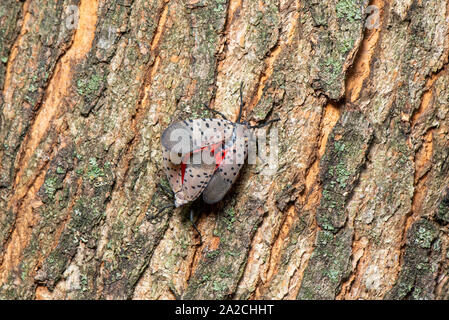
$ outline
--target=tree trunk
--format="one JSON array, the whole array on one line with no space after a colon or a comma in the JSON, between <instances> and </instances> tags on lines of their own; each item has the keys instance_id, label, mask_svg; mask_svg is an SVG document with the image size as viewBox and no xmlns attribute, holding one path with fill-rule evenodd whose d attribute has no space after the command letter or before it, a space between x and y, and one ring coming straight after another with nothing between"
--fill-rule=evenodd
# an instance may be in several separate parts
<instances>
[{"instance_id":1,"label":"tree trunk","mask_svg":"<svg viewBox=\"0 0 449 320\"><path fill-rule=\"evenodd\" d=\"M449 299L449 70L449 0L371 0L303 0L63 0L2 0L0 4L0 141L0 298L29 299L194 299ZM278 168L274 175L263 175L264 164L244 166L234 187L217 206L199 205L195 216L204 241L201 246L188 218L188 208L157 211L172 201L157 184L167 184L161 158L160 134L172 121L210 116L201 105L207 104L234 120L238 114L239 83L244 82L244 119L254 123L278 117L282 120L270 126L279 132Z\"/></svg>"}]
</instances>

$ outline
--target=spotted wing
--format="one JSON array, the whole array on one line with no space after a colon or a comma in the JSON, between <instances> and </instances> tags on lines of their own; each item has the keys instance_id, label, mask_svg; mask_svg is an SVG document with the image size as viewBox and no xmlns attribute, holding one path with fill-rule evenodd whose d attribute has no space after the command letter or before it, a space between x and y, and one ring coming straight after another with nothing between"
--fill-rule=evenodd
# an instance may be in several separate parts
<instances>
[{"instance_id":1,"label":"spotted wing","mask_svg":"<svg viewBox=\"0 0 449 320\"><path fill-rule=\"evenodd\" d=\"M169 150L163 146L163 158L164 168L171 187L175 195L175 204L178 206L194 200L201 194L211 178L216 168L215 161L203 162L202 153L209 153L213 154L218 146L222 144L222 141L220 143L201 148L190 153L182 156L179 164L176 164L169 160L170 154ZM194 157L199 155L199 159Z\"/></svg>"},{"instance_id":2,"label":"spotted wing","mask_svg":"<svg viewBox=\"0 0 449 320\"><path fill-rule=\"evenodd\" d=\"M180 204L182 204L193 201L199 197L204 190L208 184L215 170L215 165L195 164L185 166L183 181L180 191L176 192L175 195L176 201Z\"/></svg>"},{"instance_id":3,"label":"spotted wing","mask_svg":"<svg viewBox=\"0 0 449 320\"><path fill-rule=\"evenodd\" d=\"M243 127L239 127L240 131L236 129L234 136L231 142L224 146L222 156L222 161L219 162L217 168L214 173L203 193L203 199L205 203L212 204L221 201L236 180L240 170L243 165L247 155L248 146L246 133L243 132Z\"/></svg>"}]
</instances>

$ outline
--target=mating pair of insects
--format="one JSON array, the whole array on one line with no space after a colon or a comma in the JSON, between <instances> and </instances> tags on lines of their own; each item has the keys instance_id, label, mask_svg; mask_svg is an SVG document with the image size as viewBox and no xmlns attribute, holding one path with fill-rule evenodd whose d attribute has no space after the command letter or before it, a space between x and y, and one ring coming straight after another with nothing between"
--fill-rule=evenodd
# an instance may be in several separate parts
<instances>
[{"instance_id":1,"label":"mating pair of insects","mask_svg":"<svg viewBox=\"0 0 449 320\"><path fill-rule=\"evenodd\" d=\"M252 134L252 130L266 126L281 119L275 119L260 125L252 126L246 121L241 121L242 113L244 105L242 95L242 83L240 89L240 107L238 117L236 122L229 121L223 114L206 106L208 110L222 117L222 119L203 119L187 120L171 124L162 134L161 140L163 155L163 164L171 189L170 193L174 196L174 203L161 209L160 212L169 207L178 207L193 201L202 196L204 203L213 204L222 200L237 178L240 170L243 165L248 153L248 142ZM201 234L195 224L193 218L193 210L190 210L190 219L194 228L198 233L202 244Z\"/></svg>"}]
</instances>

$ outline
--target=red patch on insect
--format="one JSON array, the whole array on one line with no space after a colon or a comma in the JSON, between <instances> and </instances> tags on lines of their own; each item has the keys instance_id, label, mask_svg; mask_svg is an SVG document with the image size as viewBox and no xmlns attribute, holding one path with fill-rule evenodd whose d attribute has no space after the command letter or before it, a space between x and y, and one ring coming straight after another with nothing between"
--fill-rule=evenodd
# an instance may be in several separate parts
<instances>
[{"instance_id":1,"label":"red patch on insect","mask_svg":"<svg viewBox=\"0 0 449 320\"><path fill-rule=\"evenodd\" d=\"M185 155L184 157L185 159L189 159L192 154L195 153L200 152L206 149L210 149L209 153L214 154L216 161L216 165L215 170L217 169L225 157L226 151L223 151L221 155L219 154L215 154L215 150L221 145L221 141L220 143L213 144L210 146L205 146L193 151L194 152ZM187 166L186 162L181 161L181 177L182 185L184 184L184 180L186 168Z\"/></svg>"},{"instance_id":2,"label":"red patch on insect","mask_svg":"<svg viewBox=\"0 0 449 320\"><path fill-rule=\"evenodd\" d=\"M224 157L225 158L227 151L227 149L223 150L221 154L219 153L215 155L216 163L215 171L219 166L220 166L223 161Z\"/></svg>"},{"instance_id":3,"label":"red patch on insect","mask_svg":"<svg viewBox=\"0 0 449 320\"><path fill-rule=\"evenodd\" d=\"M184 182L184 179L186 167L186 164L182 162L181 163L181 169L182 181L181 179L183 185Z\"/></svg>"}]
</instances>

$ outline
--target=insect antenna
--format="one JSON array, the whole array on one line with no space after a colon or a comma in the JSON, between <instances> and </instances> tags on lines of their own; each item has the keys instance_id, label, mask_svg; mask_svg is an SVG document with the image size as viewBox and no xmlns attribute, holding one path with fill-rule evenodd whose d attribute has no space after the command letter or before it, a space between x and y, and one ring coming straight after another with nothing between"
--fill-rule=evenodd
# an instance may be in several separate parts
<instances>
[{"instance_id":1,"label":"insect antenna","mask_svg":"<svg viewBox=\"0 0 449 320\"><path fill-rule=\"evenodd\" d=\"M203 104L206 109L211 112L219 115L225 120L229 121L222 113L213 109L212 109L205 104Z\"/></svg>"},{"instance_id":2,"label":"insect antenna","mask_svg":"<svg viewBox=\"0 0 449 320\"><path fill-rule=\"evenodd\" d=\"M244 106L243 99L242 95L243 97L243 82L241 82L240 89L240 107L238 117L236 123L240 123L242 115L243 108Z\"/></svg>"}]
</instances>

